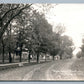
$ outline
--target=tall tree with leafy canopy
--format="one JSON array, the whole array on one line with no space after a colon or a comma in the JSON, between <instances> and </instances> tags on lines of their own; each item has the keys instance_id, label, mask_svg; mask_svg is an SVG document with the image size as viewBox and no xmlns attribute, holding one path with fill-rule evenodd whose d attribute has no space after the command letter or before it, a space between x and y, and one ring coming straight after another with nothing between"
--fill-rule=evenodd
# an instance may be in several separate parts
<instances>
[{"instance_id":1,"label":"tall tree with leafy canopy","mask_svg":"<svg viewBox=\"0 0 84 84\"><path fill-rule=\"evenodd\" d=\"M47 21L44 16L45 15L41 15L38 13L36 13L36 15L32 21L33 22L33 26L34 32L33 32L35 36L34 38L36 39L35 44L35 48L34 48L37 55L37 62L39 62L39 58L40 52L44 52L43 53L45 52L45 54L48 50L47 45L48 47L47 41L48 43L49 37L52 33L52 27ZM35 13L34 14L35 16Z\"/></svg>"},{"instance_id":2,"label":"tall tree with leafy canopy","mask_svg":"<svg viewBox=\"0 0 84 84\"><path fill-rule=\"evenodd\" d=\"M33 4L25 4L27 5L23 4L0 4L0 40L2 36L7 28L11 21L21 13L22 13L23 10L28 8ZM12 12L12 17L10 17L10 16Z\"/></svg>"},{"instance_id":3,"label":"tall tree with leafy canopy","mask_svg":"<svg viewBox=\"0 0 84 84\"><path fill-rule=\"evenodd\" d=\"M69 36L65 35L61 37L61 42L60 46L61 50L60 55L62 60L62 55L64 52L68 54L66 55L68 55L72 56L73 50L73 41L72 40Z\"/></svg>"}]
</instances>

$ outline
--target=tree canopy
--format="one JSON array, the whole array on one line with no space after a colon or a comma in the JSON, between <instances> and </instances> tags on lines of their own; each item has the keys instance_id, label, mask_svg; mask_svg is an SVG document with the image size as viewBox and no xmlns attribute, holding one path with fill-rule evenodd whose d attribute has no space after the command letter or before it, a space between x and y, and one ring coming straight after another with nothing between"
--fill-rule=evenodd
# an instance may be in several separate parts
<instances>
[{"instance_id":1,"label":"tree canopy","mask_svg":"<svg viewBox=\"0 0 84 84\"><path fill-rule=\"evenodd\" d=\"M33 8L33 6L31 7L32 4L1 4L0 11L0 37L2 44L1 42L0 46L2 50L1 53L3 53L3 60L4 58L4 53L9 53L9 58L11 63L11 53L14 53L17 48L20 47L21 53L24 46L28 49L29 53L28 59L30 60L30 55L36 54L37 56L37 62L39 62L39 57L41 53L47 54L47 53L53 57L53 61L54 60L54 56L58 54L60 55L64 53L65 52L69 54L73 51L71 47L73 44L72 39L69 38L71 37L66 36L62 36L62 35L65 31L65 27L59 24L56 27L55 32L53 32L53 26L50 24L48 22L45 16L45 13L40 12L36 9ZM20 62L21 60L22 52L21 54L20 52ZM50 8L50 5L49 6ZM44 7L45 9L45 6Z\"/></svg>"}]
</instances>

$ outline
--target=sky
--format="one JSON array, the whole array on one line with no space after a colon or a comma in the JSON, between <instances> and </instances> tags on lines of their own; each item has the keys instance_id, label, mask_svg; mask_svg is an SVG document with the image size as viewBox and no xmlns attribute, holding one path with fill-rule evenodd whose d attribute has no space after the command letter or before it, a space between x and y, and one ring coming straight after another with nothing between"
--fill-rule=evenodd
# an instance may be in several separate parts
<instances>
[{"instance_id":1,"label":"sky","mask_svg":"<svg viewBox=\"0 0 84 84\"><path fill-rule=\"evenodd\" d=\"M74 43L76 47L75 53L79 51L80 50L79 47L80 47L82 43L82 39L84 34L84 4L60 4L56 5L53 9L52 7L51 9L46 15L47 20L48 18L49 23L53 25L54 32L55 30L56 25L60 23L61 24L65 26L66 28L65 36L66 35L67 35L71 37L72 37Z\"/></svg>"},{"instance_id":2,"label":"sky","mask_svg":"<svg viewBox=\"0 0 84 84\"><path fill-rule=\"evenodd\" d=\"M58 4L54 5L56 4L50 4L54 6L52 7L48 10L47 8L47 13L45 14L46 18L51 25L53 26L53 30L55 31L56 26L59 24L64 25L66 29L65 33L63 34L70 36L72 39L74 43L74 45L76 48L73 53L75 54L80 51L80 48L82 44L82 39L84 35L84 4L76 4L78 3L72 4L65 4L61 3L63 4ZM36 8L34 5L35 8L40 10L41 12L41 6L39 9L36 5Z\"/></svg>"}]
</instances>

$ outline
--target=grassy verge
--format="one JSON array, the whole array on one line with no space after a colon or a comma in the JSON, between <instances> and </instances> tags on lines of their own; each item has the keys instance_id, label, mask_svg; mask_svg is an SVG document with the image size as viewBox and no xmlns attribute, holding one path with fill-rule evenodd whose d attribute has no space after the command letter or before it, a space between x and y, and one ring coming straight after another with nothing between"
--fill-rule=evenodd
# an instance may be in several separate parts
<instances>
[{"instance_id":1,"label":"grassy verge","mask_svg":"<svg viewBox=\"0 0 84 84\"><path fill-rule=\"evenodd\" d=\"M78 58L73 64L71 67L72 70L77 76L80 80L84 80L84 58Z\"/></svg>"},{"instance_id":2,"label":"grassy verge","mask_svg":"<svg viewBox=\"0 0 84 84\"><path fill-rule=\"evenodd\" d=\"M27 62L22 62L16 63L12 63L8 64L10 63L6 64L1 64L0 67L0 71L3 70L7 70L8 69L20 67L25 66L29 66L33 65L38 64L49 62L51 61L45 61L47 62L43 61L40 61L42 62L38 63L34 61L33 61L29 63Z\"/></svg>"}]
</instances>

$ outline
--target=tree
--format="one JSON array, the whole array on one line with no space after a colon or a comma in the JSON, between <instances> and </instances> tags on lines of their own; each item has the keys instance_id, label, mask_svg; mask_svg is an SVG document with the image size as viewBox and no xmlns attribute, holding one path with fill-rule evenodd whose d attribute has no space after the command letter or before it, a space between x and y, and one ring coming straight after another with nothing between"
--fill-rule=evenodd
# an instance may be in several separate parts
<instances>
[{"instance_id":1,"label":"tree","mask_svg":"<svg viewBox=\"0 0 84 84\"><path fill-rule=\"evenodd\" d=\"M0 16L1 20L0 25L1 25L0 30L0 37L2 37L6 32L6 37L4 41L4 43L2 41L2 44L7 43L6 44L6 47L4 47L8 50L6 52L10 53L9 54L9 62L11 62L11 53L15 51L15 47L16 48L20 47L20 54L19 52L20 58L20 63L22 60L22 49L24 44L25 46L29 51L28 59L30 63L30 55L32 54L36 54L37 56L37 61L39 64L39 58L41 53L47 54L47 53L53 56L53 60L54 60L54 56L58 54L59 54L60 51L61 55L62 55L65 50L66 52L67 50L67 53L71 52L71 48L70 47L68 51L68 48L64 48L66 49L64 50L63 46L64 47L68 46L67 47L71 46L71 40L67 39L69 38L61 35L64 33L65 29L65 27L59 24L56 26L56 30L54 33L52 30L52 25L50 25L46 19L44 14L41 12L40 12L32 7L30 7L32 4L2 4L0 10L1 10L1 14ZM8 43L5 42L5 40L7 40L8 38ZM51 7L50 4L49 6ZM4 53L4 48L3 51ZM45 6L44 8L46 8ZM5 12L4 10L5 8ZM61 58L61 56L59 57ZM4 55L3 56L4 58Z\"/></svg>"},{"instance_id":2,"label":"tree","mask_svg":"<svg viewBox=\"0 0 84 84\"><path fill-rule=\"evenodd\" d=\"M34 11L34 14L33 14L31 19L30 20L32 24L31 23L32 29L32 34L31 32L32 40L31 38L32 42L30 43L34 45L32 47L34 51L37 55L37 62L39 62L39 56L41 52L44 53L46 53L48 50L47 45L48 47L48 42L47 44L48 40L49 42L50 36L52 33L52 27L47 21L44 16L44 15Z\"/></svg>"},{"instance_id":3,"label":"tree","mask_svg":"<svg viewBox=\"0 0 84 84\"><path fill-rule=\"evenodd\" d=\"M83 56L84 54L84 52L83 54L81 50L80 53L79 51L76 55L78 59L79 58Z\"/></svg>"},{"instance_id":4,"label":"tree","mask_svg":"<svg viewBox=\"0 0 84 84\"><path fill-rule=\"evenodd\" d=\"M64 33L66 29L64 25L60 24L56 25L56 27L54 29L54 31L55 33L60 35L60 36Z\"/></svg>"},{"instance_id":5,"label":"tree","mask_svg":"<svg viewBox=\"0 0 84 84\"><path fill-rule=\"evenodd\" d=\"M7 34L8 36L8 46L9 58L9 63L13 62L12 61L11 52L12 49L11 48L11 24L9 25L10 27L7 29L9 29L7 33L9 34Z\"/></svg>"},{"instance_id":6,"label":"tree","mask_svg":"<svg viewBox=\"0 0 84 84\"><path fill-rule=\"evenodd\" d=\"M84 56L84 38L82 38L82 43L81 48L80 46L81 51L77 53L77 57L79 58Z\"/></svg>"},{"instance_id":7,"label":"tree","mask_svg":"<svg viewBox=\"0 0 84 84\"><path fill-rule=\"evenodd\" d=\"M51 49L51 53L53 56L53 60L55 55L59 54L61 60L64 53L68 53L67 54L68 57L70 54L70 58L72 56L73 48L73 41L72 40L69 36L63 35L65 31L65 26L63 25L59 24L55 27L54 31L55 31L53 35L53 39L52 42L53 48L51 48L52 50Z\"/></svg>"},{"instance_id":8,"label":"tree","mask_svg":"<svg viewBox=\"0 0 84 84\"><path fill-rule=\"evenodd\" d=\"M1 5L0 12L1 10L0 15L0 38L1 38L8 26L13 19L21 13L24 9L28 8L33 4L26 4L28 5L20 4L1 4L0 7ZM12 12L12 17L10 17L10 16ZM5 10L5 11L4 12L4 10Z\"/></svg>"},{"instance_id":9,"label":"tree","mask_svg":"<svg viewBox=\"0 0 84 84\"><path fill-rule=\"evenodd\" d=\"M51 42L50 40L51 44L49 45L49 49L50 55L54 56L53 57L53 61L54 59L54 57L58 54L60 54L60 60L61 58L62 53L63 54L60 46L61 44L61 40L62 36L61 36L64 32L65 31L65 27L60 24L59 24L55 27L54 31L51 36Z\"/></svg>"},{"instance_id":10,"label":"tree","mask_svg":"<svg viewBox=\"0 0 84 84\"><path fill-rule=\"evenodd\" d=\"M14 50L13 48L11 48L12 44L10 44L11 42L10 42L11 41L11 38L10 37L11 37L9 34L11 32L11 30L15 31L9 27L11 25L14 29L13 25L15 20L16 21L16 20L20 22L21 21L23 20L24 11L25 11L25 9L28 9L28 10L26 10L27 13L30 10L31 10L30 7L32 4L27 4L25 5L25 4L3 4L1 5L1 9L0 10L1 10L1 27L0 27L0 33L1 35L0 36L2 36L5 33L6 30L8 30L9 33L8 33L8 38L10 38L10 39L8 39L9 42L8 43L9 46L8 46L8 50L9 50L9 62L11 62L11 51L12 49ZM4 9L6 9L5 12ZM20 61L21 61L21 58L20 58ZM16 31L18 28L15 30ZM13 32L16 33L16 32ZM25 18L27 18L25 17ZM21 34L19 33L19 34ZM20 56L20 57L22 57ZM24 11L23 10L24 10ZM28 16L28 15L27 15ZM20 24L21 25L21 24ZM9 30L8 30L9 29ZM11 30L10 29L11 29ZM15 34L14 34L15 35ZM19 35L20 36L20 35Z\"/></svg>"},{"instance_id":11,"label":"tree","mask_svg":"<svg viewBox=\"0 0 84 84\"><path fill-rule=\"evenodd\" d=\"M3 36L2 38L2 42L1 40L2 46L2 61L4 64L4 58L5 48L5 44Z\"/></svg>"},{"instance_id":12,"label":"tree","mask_svg":"<svg viewBox=\"0 0 84 84\"><path fill-rule=\"evenodd\" d=\"M58 54L59 54L60 48L60 42L59 44L60 35L55 33L54 31L51 36L50 43L48 46L49 52L50 54L53 58L54 61L54 57Z\"/></svg>"},{"instance_id":13,"label":"tree","mask_svg":"<svg viewBox=\"0 0 84 84\"><path fill-rule=\"evenodd\" d=\"M73 43L72 39L68 36L65 35L61 37L61 42L60 46L61 50L60 55L62 60L62 55L64 52L68 55L72 56L73 48Z\"/></svg>"}]
</instances>

